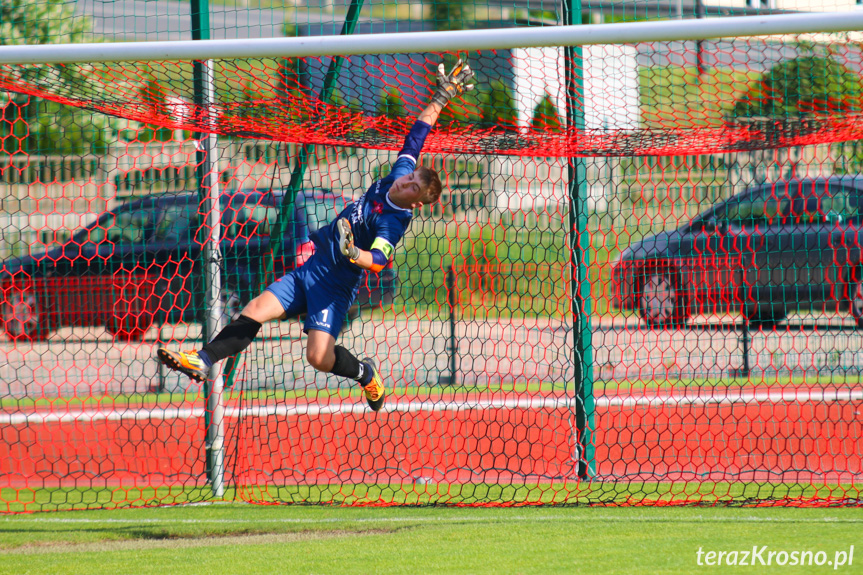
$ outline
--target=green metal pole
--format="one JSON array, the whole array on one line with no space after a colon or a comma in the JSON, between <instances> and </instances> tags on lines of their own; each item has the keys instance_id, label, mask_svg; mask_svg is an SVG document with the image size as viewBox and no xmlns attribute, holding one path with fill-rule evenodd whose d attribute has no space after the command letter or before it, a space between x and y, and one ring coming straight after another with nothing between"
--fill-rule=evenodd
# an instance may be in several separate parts
<instances>
[{"instance_id":1,"label":"green metal pole","mask_svg":"<svg viewBox=\"0 0 863 575\"><path fill-rule=\"evenodd\" d=\"M590 241L588 231L586 166L583 158L569 156L568 161L569 237L572 270L571 293L574 346L574 388L576 429L576 447L579 477L586 479L596 474L595 450L593 439L595 401L593 393L592 334L590 323L591 303L591 289L587 273L590 251ZM584 102L583 54L581 46L570 46L565 49L566 108L568 128L575 133L585 129ZM563 0L565 25L581 25L581 0Z\"/></svg>"},{"instance_id":2,"label":"green metal pole","mask_svg":"<svg viewBox=\"0 0 863 575\"><path fill-rule=\"evenodd\" d=\"M298 148L296 161L291 174L290 180L282 200L278 219L272 228L269 241L271 256L266 263L264 275L257 283L261 284L273 277L276 261L283 257L288 268L295 266L296 245L296 237L291 233L292 245L288 253L284 253L284 244L282 240L285 231L291 226L297 194L302 188L304 176L308 165L308 159L314 151L314 145L304 144ZM334 56L330 63L324 80L319 99L326 103L331 96L336 84L344 58L340 56ZM364 0L352 0L340 35L351 35L355 30ZM225 361L226 385L230 389L234 384L237 356L229 358Z\"/></svg>"},{"instance_id":3,"label":"green metal pole","mask_svg":"<svg viewBox=\"0 0 863 575\"><path fill-rule=\"evenodd\" d=\"M201 269L204 280L204 312L202 336L205 341L210 341L221 328L222 317L221 290L221 212L217 139L214 133L201 131L198 135L199 146L196 152L198 193L204 225L199 226L199 240L202 246ZM223 378L215 366L203 387L206 404L205 415L205 452L207 473L214 496L222 497L224 493L224 425ZM215 99L213 61L207 60L193 62L193 85L195 106L202 116L197 120L202 123L212 121L206 116ZM210 35L208 0L191 0L191 24L193 40L208 40Z\"/></svg>"},{"instance_id":4,"label":"green metal pole","mask_svg":"<svg viewBox=\"0 0 863 575\"><path fill-rule=\"evenodd\" d=\"M282 199L279 217L276 224L271 230L270 243L272 256L268 262L267 269L267 278L274 271L274 262L280 257L289 258L292 267L296 249L293 247L288 254L283 254L283 244L281 237L290 224L293 216L296 195L302 187L304 176L308 163L308 159L314 149L313 145L305 144L299 148L297 160L292 172L288 187ZM328 102L336 85L344 58L340 56L334 56L331 61L325 77L319 98L324 103ZM353 0L350 5L340 35L351 35L355 30L364 0Z\"/></svg>"}]
</instances>

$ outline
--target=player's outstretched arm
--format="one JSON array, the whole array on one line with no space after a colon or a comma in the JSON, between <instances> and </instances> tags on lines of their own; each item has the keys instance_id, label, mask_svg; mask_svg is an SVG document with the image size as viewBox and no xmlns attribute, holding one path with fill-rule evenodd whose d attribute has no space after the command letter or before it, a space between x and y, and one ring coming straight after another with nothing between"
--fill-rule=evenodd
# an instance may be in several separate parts
<instances>
[{"instance_id":1,"label":"player's outstretched arm","mask_svg":"<svg viewBox=\"0 0 863 575\"><path fill-rule=\"evenodd\" d=\"M468 64L459 59L448 75L443 63L439 64L437 75L437 86L430 103L419 115L417 119L433 126L441 113L451 99L473 89L474 84L466 84L475 76Z\"/></svg>"},{"instance_id":2,"label":"player's outstretched arm","mask_svg":"<svg viewBox=\"0 0 863 575\"><path fill-rule=\"evenodd\" d=\"M394 179L404 176L415 170L416 164L423 147L426 138L443 109L451 99L472 89L473 85L466 84L474 76L468 65L459 60L448 75L442 63L438 66L437 86L430 102L417 118L406 137L402 148L394 165L390 176Z\"/></svg>"}]
</instances>

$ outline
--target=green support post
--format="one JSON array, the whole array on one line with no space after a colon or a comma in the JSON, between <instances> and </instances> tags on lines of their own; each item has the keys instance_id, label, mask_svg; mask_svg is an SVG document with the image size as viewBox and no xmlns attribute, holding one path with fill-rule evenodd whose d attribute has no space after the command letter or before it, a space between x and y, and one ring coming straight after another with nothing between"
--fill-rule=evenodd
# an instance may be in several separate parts
<instances>
[{"instance_id":1,"label":"green support post","mask_svg":"<svg viewBox=\"0 0 863 575\"><path fill-rule=\"evenodd\" d=\"M593 439L595 402L593 392L592 332L590 323L591 303L591 289L587 272L590 252L590 241L588 229L586 166L583 157L568 157L569 240L572 272L571 293L573 329L576 436L575 440L579 479L588 479L596 474L595 450ZM570 46L565 49L566 106L567 125L570 130L581 131L585 129L584 106L584 84L581 46ZM563 0L564 22L567 26L581 24L581 0Z\"/></svg>"},{"instance_id":2,"label":"green support post","mask_svg":"<svg viewBox=\"0 0 863 575\"><path fill-rule=\"evenodd\" d=\"M286 256L292 259L295 255L295 248L288 254L283 254L283 244L281 237L290 224L294 209L296 195L302 187L304 176L308 163L308 159L313 152L315 146L306 144L299 148L297 161L293 169L287 190L282 199L279 217L276 224L272 229L270 237L272 256L268 263L267 270L267 278L273 272L275 259ZM344 58L340 56L334 56L331 61L324 80L319 98L324 103L328 102L337 81ZM364 0L353 0L350 5L340 35L351 35L355 30Z\"/></svg>"},{"instance_id":3,"label":"green support post","mask_svg":"<svg viewBox=\"0 0 863 575\"><path fill-rule=\"evenodd\" d=\"M293 244L289 253L285 254L282 239L284 232L291 225L297 193L302 189L303 181L309 158L313 154L314 146L309 144L304 144L298 149L296 162L292 171L288 186L283 196L278 219L271 230L270 239L271 256L268 260L263 278L257 283L262 284L273 275L275 268L275 261L281 258L285 258L291 268L295 263L296 244ZM333 56L324 79L319 99L326 103L331 96L336 84L344 58L340 56ZM355 30L364 0L352 0L340 35L351 35ZM226 387L231 388L234 383L237 358L236 356L225 361Z\"/></svg>"}]
</instances>

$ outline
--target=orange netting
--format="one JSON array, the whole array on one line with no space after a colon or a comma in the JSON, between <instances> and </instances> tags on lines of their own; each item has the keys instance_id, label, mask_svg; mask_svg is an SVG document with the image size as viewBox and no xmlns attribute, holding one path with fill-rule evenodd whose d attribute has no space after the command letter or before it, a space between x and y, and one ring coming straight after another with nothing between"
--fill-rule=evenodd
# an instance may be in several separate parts
<instances>
[{"instance_id":1,"label":"orange netting","mask_svg":"<svg viewBox=\"0 0 863 575\"><path fill-rule=\"evenodd\" d=\"M860 53L855 44L839 38L820 49L829 56L810 56L793 41L762 39L702 42L699 49L710 56L710 69L695 68L693 46L679 43L583 47L578 58L566 57L563 47L463 53L477 73L478 91L453 104L426 143L426 151L549 157L707 154L854 140L862 137L863 93L859 79ZM440 55L355 56L343 58L332 96L325 102L318 98L331 58L219 60L214 63L216 101L204 108L193 104L191 62L160 62L84 65L0 67L0 89L32 95L132 120L198 132L312 144L397 150L413 116L427 101ZM797 64L765 74L779 60L775 53L797 53ZM535 106L544 93L549 107ZM566 79L566 68L572 69L573 79Z\"/></svg>"}]
</instances>

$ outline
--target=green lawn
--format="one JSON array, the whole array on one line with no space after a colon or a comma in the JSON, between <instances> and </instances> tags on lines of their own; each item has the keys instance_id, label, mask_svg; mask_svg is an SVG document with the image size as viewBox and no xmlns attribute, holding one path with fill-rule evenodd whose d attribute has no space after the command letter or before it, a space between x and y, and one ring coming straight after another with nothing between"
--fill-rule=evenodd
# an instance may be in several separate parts
<instances>
[{"instance_id":1,"label":"green lawn","mask_svg":"<svg viewBox=\"0 0 863 575\"><path fill-rule=\"evenodd\" d=\"M401 281L400 301L405 302L406 309L445 315L447 297L445 271L452 262L459 271L456 281L460 314L465 317L476 318L559 316L568 301L570 285L565 279L569 257L564 222L551 220L543 225L495 225L464 222L446 224L432 220L419 220L411 229L393 260ZM636 241L652 230L631 226L613 233L596 229L590 230L589 275L593 299L592 314L606 314L610 312L611 272L610 263L630 241ZM536 214L522 213L526 217Z\"/></svg>"},{"instance_id":2,"label":"green lawn","mask_svg":"<svg viewBox=\"0 0 863 575\"><path fill-rule=\"evenodd\" d=\"M170 573L512 573L685 574L699 571L697 552L747 550L756 545L776 551L823 551L830 560L853 545L858 549L852 564L839 569L846 573L863 573L863 509L596 508L354 508L215 504L203 506L111 511L40 514L0 518L0 573L109 573L163 574ZM806 573L826 571L826 567L774 567L737 567L742 572ZM729 572L735 568L713 568L712 572Z\"/></svg>"},{"instance_id":3,"label":"green lawn","mask_svg":"<svg viewBox=\"0 0 863 575\"><path fill-rule=\"evenodd\" d=\"M699 78L696 67L666 66L645 66L639 68L640 97L643 114L642 127L658 129L672 127L678 128L721 127L728 113L738 98L748 90L750 84L760 77L760 73L732 68L710 68Z\"/></svg>"}]
</instances>

